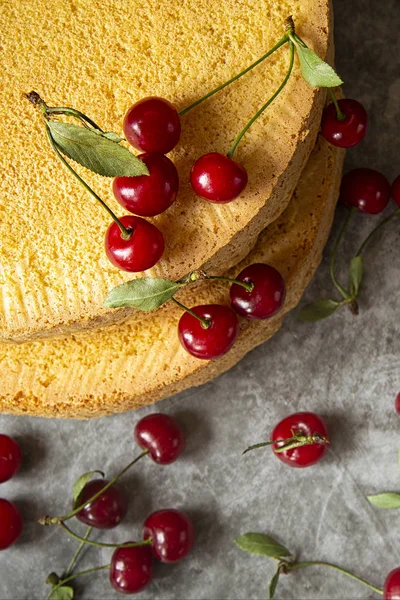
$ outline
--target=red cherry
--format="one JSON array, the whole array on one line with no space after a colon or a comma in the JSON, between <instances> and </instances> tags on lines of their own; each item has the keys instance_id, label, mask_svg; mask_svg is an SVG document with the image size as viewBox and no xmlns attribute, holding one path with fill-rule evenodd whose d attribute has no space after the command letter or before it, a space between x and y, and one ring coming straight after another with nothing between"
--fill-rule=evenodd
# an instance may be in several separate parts
<instances>
[{"instance_id":1,"label":"red cherry","mask_svg":"<svg viewBox=\"0 0 400 600\"><path fill-rule=\"evenodd\" d=\"M243 166L233 160L225 155L215 152L201 156L193 165L191 170L190 179L192 187L197 195L212 202L219 203L227 203L239 196L246 186L248 181L247 173Z\"/></svg>"},{"instance_id":2,"label":"red cherry","mask_svg":"<svg viewBox=\"0 0 400 600\"><path fill-rule=\"evenodd\" d=\"M309 436L317 434L321 436L328 437L327 428L322 418L315 413L307 412L300 412L291 415L279 422L274 429L271 435L271 440L284 440L292 437L294 433L309 437ZM327 451L326 444L311 444L295 448L275 454L281 461L293 467L308 467L320 461ZM272 444L273 450L285 444Z\"/></svg>"},{"instance_id":3,"label":"red cherry","mask_svg":"<svg viewBox=\"0 0 400 600\"><path fill-rule=\"evenodd\" d=\"M368 214L377 214L385 209L389 201L391 193L391 189L388 181L382 174L375 170L367 168L359 168L350 171L342 179L340 194L341 201L348 206L357 208L360 212Z\"/></svg>"},{"instance_id":4,"label":"red cherry","mask_svg":"<svg viewBox=\"0 0 400 600\"><path fill-rule=\"evenodd\" d=\"M239 314L250 319L265 319L273 316L281 309L285 299L286 291L285 283L279 272L272 266L265 264L258 263L249 266L242 270L236 279L247 283L252 283L254 287L251 292L240 286L235 284L231 285L230 294L233 309Z\"/></svg>"},{"instance_id":5,"label":"red cherry","mask_svg":"<svg viewBox=\"0 0 400 600\"><path fill-rule=\"evenodd\" d=\"M383 600L400 600L400 567L394 569L387 575L384 586Z\"/></svg>"},{"instance_id":6,"label":"red cherry","mask_svg":"<svg viewBox=\"0 0 400 600\"><path fill-rule=\"evenodd\" d=\"M176 168L172 161L164 155L152 153L154 154L143 154L139 156L148 168L150 174L133 177L116 177L113 182L113 193L118 202L127 210L135 214L146 217L151 217L160 214L170 207L176 198L179 185L179 180Z\"/></svg>"},{"instance_id":7,"label":"red cherry","mask_svg":"<svg viewBox=\"0 0 400 600\"><path fill-rule=\"evenodd\" d=\"M4 550L13 544L19 537L23 528L23 522L20 514L16 506L11 502L4 499L0 499L0 550Z\"/></svg>"},{"instance_id":8,"label":"red cherry","mask_svg":"<svg viewBox=\"0 0 400 600\"><path fill-rule=\"evenodd\" d=\"M132 234L129 239L124 239L118 226L115 222L112 222L106 233L105 240L105 248L108 259L117 267L123 270L131 272L140 272L151 268L159 261L163 254L164 250L164 239L162 234L156 226L142 218L133 216L126 216L119 218L122 223Z\"/></svg>"},{"instance_id":9,"label":"red cherry","mask_svg":"<svg viewBox=\"0 0 400 600\"><path fill-rule=\"evenodd\" d=\"M184 558L190 551L194 542L194 530L193 525L190 519L184 512L172 509L163 509L155 512L149 515L144 523L143 534L144 539L152 538L153 555L163 563L171 563L176 562Z\"/></svg>"},{"instance_id":10,"label":"red cherry","mask_svg":"<svg viewBox=\"0 0 400 600\"><path fill-rule=\"evenodd\" d=\"M392 184L391 191L392 196L396 204L400 207L400 176L398 176L394 181Z\"/></svg>"},{"instance_id":11,"label":"red cherry","mask_svg":"<svg viewBox=\"0 0 400 600\"><path fill-rule=\"evenodd\" d=\"M173 104L167 100L156 96L152 96L143 99L134 104L128 111L125 116L123 126L125 135L129 143L138 150L148 153L156 153L165 154L171 151L177 144L180 138L181 128L180 119L177 111Z\"/></svg>"},{"instance_id":12,"label":"red cherry","mask_svg":"<svg viewBox=\"0 0 400 600\"><path fill-rule=\"evenodd\" d=\"M134 434L135 439L139 446L148 450L152 459L159 464L169 464L175 461L185 448L186 444L185 435L183 430L178 422L172 417L168 415L160 413L156 413L147 416L138 421L135 427Z\"/></svg>"},{"instance_id":13,"label":"red cherry","mask_svg":"<svg viewBox=\"0 0 400 600\"><path fill-rule=\"evenodd\" d=\"M362 104L355 100L349 99L339 99L338 103L341 111L345 117L342 121L338 119L335 106L332 102L324 109L322 118L321 133L328 142L335 146L345 148L349 148L355 146L363 140L366 134L367 130L368 115Z\"/></svg>"},{"instance_id":14,"label":"red cherry","mask_svg":"<svg viewBox=\"0 0 400 600\"><path fill-rule=\"evenodd\" d=\"M136 593L142 590L151 582L153 574L153 553L150 546L139 546L135 547L117 548L113 553L110 566L109 578L112 586L118 591L125 594L131 594Z\"/></svg>"},{"instance_id":15,"label":"red cherry","mask_svg":"<svg viewBox=\"0 0 400 600\"><path fill-rule=\"evenodd\" d=\"M398 414L400 414L400 392L399 392L396 397L395 402L395 409Z\"/></svg>"},{"instance_id":16,"label":"red cherry","mask_svg":"<svg viewBox=\"0 0 400 600\"><path fill-rule=\"evenodd\" d=\"M217 358L225 354L232 346L237 338L239 330L238 320L233 310L230 307L214 304L208 305L200 305L190 309L196 314L210 322L209 328L205 328L197 318L186 312L182 316L179 322L178 329L179 338L180 342L187 352L197 358L209 360Z\"/></svg>"},{"instance_id":17,"label":"red cherry","mask_svg":"<svg viewBox=\"0 0 400 600\"><path fill-rule=\"evenodd\" d=\"M128 504L125 496L120 489L113 485L95 500L91 502L79 511L76 516L78 520L86 524L99 529L110 529L115 527L122 521L126 514ZM79 506L96 494L109 482L103 479L96 479L88 482L83 489L74 505Z\"/></svg>"},{"instance_id":18,"label":"red cherry","mask_svg":"<svg viewBox=\"0 0 400 600\"><path fill-rule=\"evenodd\" d=\"M15 473L19 470L21 464L22 458L21 450L17 442L10 437L4 434L0 434L0 483L5 482L12 478Z\"/></svg>"}]
</instances>

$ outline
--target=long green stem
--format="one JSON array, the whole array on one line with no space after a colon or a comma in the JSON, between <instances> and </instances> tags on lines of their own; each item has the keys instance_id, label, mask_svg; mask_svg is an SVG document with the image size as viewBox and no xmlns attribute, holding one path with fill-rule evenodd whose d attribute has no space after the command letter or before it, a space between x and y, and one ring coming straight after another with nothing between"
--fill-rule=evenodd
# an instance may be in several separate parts
<instances>
[{"instance_id":1,"label":"long green stem","mask_svg":"<svg viewBox=\"0 0 400 600\"><path fill-rule=\"evenodd\" d=\"M71 560L64 575L64 577L65 577L69 576L72 572L77 560L86 544L87 540L89 537L93 528L89 526L77 550Z\"/></svg>"},{"instance_id":2,"label":"long green stem","mask_svg":"<svg viewBox=\"0 0 400 600\"><path fill-rule=\"evenodd\" d=\"M80 121L84 125L87 127L88 124L93 128L97 130L102 133L105 133L95 122L83 113L76 109L69 107L50 107L46 106L43 108L43 112L48 115L52 114L55 115L67 115L72 116Z\"/></svg>"},{"instance_id":3,"label":"long green stem","mask_svg":"<svg viewBox=\"0 0 400 600\"><path fill-rule=\"evenodd\" d=\"M335 274L335 264L337 253L339 246L349 222L352 215L354 211L350 209L342 226L339 233L334 246L331 257L330 266L330 273L331 279L333 283L336 288L340 293L345 300L349 300L350 296L347 291L343 288L337 280Z\"/></svg>"},{"instance_id":4,"label":"long green stem","mask_svg":"<svg viewBox=\"0 0 400 600\"><path fill-rule=\"evenodd\" d=\"M205 279L210 280L216 280L230 283L238 285L242 287L247 291L252 292L254 288L254 283L250 282L245 282L231 278L226 277L214 276L210 276L206 275Z\"/></svg>"},{"instance_id":5,"label":"long green stem","mask_svg":"<svg viewBox=\"0 0 400 600\"><path fill-rule=\"evenodd\" d=\"M57 155L59 159L68 169L74 176L84 187L105 209L118 226L124 239L129 239L132 234L122 223L109 207L80 176L73 168L65 159L61 153L53 139L49 128L46 123L46 130L49 141L51 146Z\"/></svg>"},{"instance_id":6,"label":"long green stem","mask_svg":"<svg viewBox=\"0 0 400 600\"><path fill-rule=\"evenodd\" d=\"M188 313L199 321L204 329L208 329L209 328L211 324L209 320L201 317L193 311L184 305L174 298L172 298L172 301L183 310Z\"/></svg>"},{"instance_id":7,"label":"long green stem","mask_svg":"<svg viewBox=\"0 0 400 600\"><path fill-rule=\"evenodd\" d=\"M338 121L342 121L346 119L346 118L345 114L341 111L338 101L332 89L333 88L328 88L328 91L331 97L335 107Z\"/></svg>"},{"instance_id":8,"label":"long green stem","mask_svg":"<svg viewBox=\"0 0 400 600\"><path fill-rule=\"evenodd\" d=\"M52 597L53 592L55 591L70 581L74 580L81 576L89 574L110 568L110 564L109 564L93 568L71 575L64 579L59 581L57 585L53 586L46 598L48 600Z\"/></svg>"},{"instance_id":9,"label":"long green stem","mask_svg":"<svg viewBox=\"0 0 400 600\"><path fill-rule=\"evenodd\" d=\"M365 580L342 568L336 565L330 563L318 561L307 561L303 562L295 563L292 565L284 565L291 571L299 568L311 566L325 566L340 572L366 586L378 594L383 595L383 590L379 588L374 586Z\"/></svg>"},{"instance_id":10,"label":"long green stem","mask_svg":"<svg viewBox=\"0 0 400 600\"><path fill-rule=\"evenodd\" d=\"M182 116L200 104L232 83L240 78L262 62L271 55L283 45L288 42L288 36L286 33L278 42L274 47L267 52L259 59L244 70L238 74L234 76L229 80L211 91L181 111L179 112L179 116Z\"/></svg>"},{"instance_id":11,"label":"long green stem","mask_svg":"<svg viewBox=\"0 0 400 600\"><path fill-rule=\"evenodd\" d=\"M290 61L289 68L285 77L282 83L276 91L272 96L250 120L241 131L236 138L232 146L227 155L230 158L232 158L242 138L252 125L261 115L272 103L285 87L290 77L293 68L294 62L294 46L293 42L289 39L290 53Z\"/></svg>"},{"instance_id":12,"label":"long green stem","mask_svg":"<svg viewBox=\"0 0 400 600\"><path fill-rule=\"evenodd\" d=\"M360 256L367 245L370 241L375 235L383 226L389 222L396 216L400 214L400 208L393 213L381 221L372 231L364 241L360 247L356 255L356 256Z\"/></svg>"},{"instance_id":13,"label":"long green stem","mask_svg":"<svg viewBox=\"0 0 400 600\"><path fill-rule=\"evenodd\" d=\"M129 547L138 547L152 544L152 538L149 538L140 542L135 542L124 544L116 544L97 542L88 539L80 536L74 532L62 522L60 522L59 525L67 534L76 540L81 542L84 544L99 547L106 548Z\"/></svg>"}]
</instances>

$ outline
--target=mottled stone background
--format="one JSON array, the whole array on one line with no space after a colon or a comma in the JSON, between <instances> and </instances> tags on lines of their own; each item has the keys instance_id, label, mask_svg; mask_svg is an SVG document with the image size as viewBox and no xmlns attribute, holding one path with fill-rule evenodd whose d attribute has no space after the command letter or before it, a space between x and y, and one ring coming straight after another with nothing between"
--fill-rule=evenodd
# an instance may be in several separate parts
<instances>
[{"instance_id":1,"label":"mottled stone background","mask_svg":"<svg viewBox=\"0 0 400 600\"><path fill-rule=\"evenodd\" d=\"M159 566L154 584L138 597L145 599L267 599L268 582L274 567L267 559L247 556L235 547L232 539L248 530L270 532L303 558L337 562L380 586L387 572L400 564L399 512L374 509L365 501L366 494L388 489L400 491L400 474L397 462L399 419L394 410L394 398L400 390L400 274L399 269L400 221L393 222L369 248L366 257L366 276L361 295L361 315L355 319L346 310L319 324L302 325L292 314L278 335L267 344L250 353L236 368L200 389L190 390L159 404L156 409L180 416L189 431L188 449L181 461L164 469L146 460L124 479L123 486L134 498L125 524L102 539L124 541L138 536L143 519L151 510L171 506L185 508L194 518L198 541L190 558L174 566ZM20 439L25 455L24 469L17 479L1 486L1 495L18 502L27 524L20 543L0 555L0 596L2 600L41 599L46 595L45 575L52 570L62 571L74 551L75 543L54 529L41 528L34 523L38 515L61 512L70 505L70 486L80 473L97 467L114 474L132 455L132 429L136 420L155 409L149 407L135 413L86 422L0 417L0 429ZM381 170L392 180L400 171L400 35L400 0L335 0L337 68L345 81L345 93L362 101L370 115L369 135L362 145L348 153L346 167L367 166ZM333 441L328 457L316 467L301 471L286 468L266 450L240 457L246 445L264 439L278 420L293 411L316 410L326 417ZM282 577L277 594L277 599L371 599L379 596L339 574L315 568ZM110 589L106 574L87 578L76 585L76 596L83 599L111 599L121 597ZM328 254L344 212L339 209L326 257L306 295L306 300L333 293L328 274ZM343 266L378 218L360 216L355 219L345 242ZM111 552L92 549L83 556L82 567L107 563Z\"/></svg>"}]
</instances>

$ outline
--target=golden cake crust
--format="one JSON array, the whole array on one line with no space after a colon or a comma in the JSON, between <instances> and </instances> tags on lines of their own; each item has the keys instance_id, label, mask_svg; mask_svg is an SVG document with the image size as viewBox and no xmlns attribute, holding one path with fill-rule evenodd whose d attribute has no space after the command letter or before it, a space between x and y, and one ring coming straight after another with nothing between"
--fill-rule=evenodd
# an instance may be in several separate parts
<instances>
[{"instance_id":1,"label":"golden cake crust","mask_svg":"<svg viewBox=\"0 0 400 600\"><path fill-rule=\"evenodd\" d=\"M148 95L160 95L173 101L181 109L249 64L281 38L283 20L292 13L299 33L323 58L328 54L331 32L331 12L329 0L227 0L221 4L210 0L146 0L101 0L19 0L0 3L2 30L0 57L0 124L2 176L0 180L0 340L19 341L101 325L124 318L124 312L102 309L102 301L109 289L133 276L115 269L106 259L102 240L110 218L64 169L49 148L39 115L21 94L34 88L49 104L66 105L80 109L109 130L121 132L123 115L133 102ZM249 171L249 185L240 198L228 205L216 206L195 198L187 180L194 159L208 151L227 152L237 132L279 85L288 62L287 48L276 52L266 63L182 118L183 131L181 141L172 155L182 180L178 200L167 212L153 219L163 232L167 243L164 258L148 274L176 279L205 264L208 270L218 274L242 259L254 244L258 233L283 212L311 150L318 129L325 93L310 88L302 79L296 62L295 72L281 96L246 135L235 156ZM93 187L120 215L119 206L111 196L110 180L79 170Z\"/></svg>"},{"instance_id":2,"label":"golden cake crust","mask_svg":"<svg viewBox=\"0 0 400 600\"><path fill-rule=\"evenodd\" d=\"M88 418L134 409L209 380L229 368L251 349L270 337L279 329L284 315L296 305L319 263L330 229L339 188L343 152L328 145L323 139L319 139L288 207L282 215L261 234L255 247L246 259L228 273L232 277L246 265L256 262L266 262L278 268L286 280L287 296L283 310L277 316L265 321L242 320L239 339L231 351L216 361L202 361L188 355L179 344L176 330L179 313L173 306L167 311L159 311L141 324L137 320L106 328L101 331L73 336L63 339L52 339L16 345L0 344L0 358L3 376L0 400L0 410L4 412L52 417ZM227 284L204 282L193 287L190 292L192 304L230 301Z\"/></svg>"}]
</instances>

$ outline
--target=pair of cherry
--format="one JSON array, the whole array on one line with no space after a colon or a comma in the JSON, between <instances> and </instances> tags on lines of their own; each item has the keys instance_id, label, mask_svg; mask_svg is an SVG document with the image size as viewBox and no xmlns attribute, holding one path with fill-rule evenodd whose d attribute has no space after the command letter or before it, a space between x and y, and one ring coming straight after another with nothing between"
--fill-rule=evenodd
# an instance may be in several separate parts
<instances>
[{"instance_id":1,"label":"pair of cherry","mask_svg":"<svg viewBox=\"0 0 400 600\"><path fill-rule=\"evenodd\" d=\"M267 319L273 316L281 309L285 299L286 289L285 283L280 273L272 266L260 263L256 263L247 267L240 272L230 289L231 307L217 304L199 305L192 308L183 314L178 325L178 333L181 344L189 353L197 358L209 360L217 358L229 351L238 337L239 329L238 315L255 320ZM247 289L239 284L241 283L247 284Z\"/></svg>"},{"instance_id":2,"label":"pair of cherry","mask_svg":"<svg viewBox=\"0 0 400 600\"><path fill-rule=\"evenodd\" d=\"M387 206L391 196L400 208L400 177L399 175L391 185L385 176L379 172L375 170L367 168L359 168L350 171L343 177L341 185L340 196L342 202L349 207L353 207L357 208L359 212L367 214L378 214L384 210Z\"/></svg>"},{"instance_id":3,"label":"pair of cherry","mask_svg":"<svg viewBox=\"0 0 400 600\"><path fill-rule=\"evenodd\" d=\"M165 509L154 512L147 517L143 526L143 540L152 539L150 544L132 547L117 547L113 554L109 571L109 578L112 585L116 590L126 594L139 592L151 582L153 575L153 558L165 563L174 563L184 558L190 551L194 542L194 529L191 520L184 512L174 509ZM174 463L184 450L186 445L185 433L179 423L172 417L156 412L143 418L136 424L134 435L136 442L147 451L154 462L164 465ZM77 519L88 526L100 529L110 529L119 525L126 515L128 502L122 491L114 483L94 500L85 505L76 515ZM76 502L79 507L101 491L108 482L102 478L87 482ZM124 544L134 543L129 541Z\"/></svg>"},{"instance_id":4,"label":"pair of cherry","mask_svg":"<svg viewBox=\"0 0 400 600\"><path fill-rule=\"evenodd\" d=\"M18 539L22 532L23 526L23 521L19 511L15 504L5 499L0 498L0 550L4 550L10 546ZM20 467L22 460L22 455L20 447L16 441L10 437L4 434L0 434L0 483L6 482L16 474Z\"/></svg>"}]
</instances>

